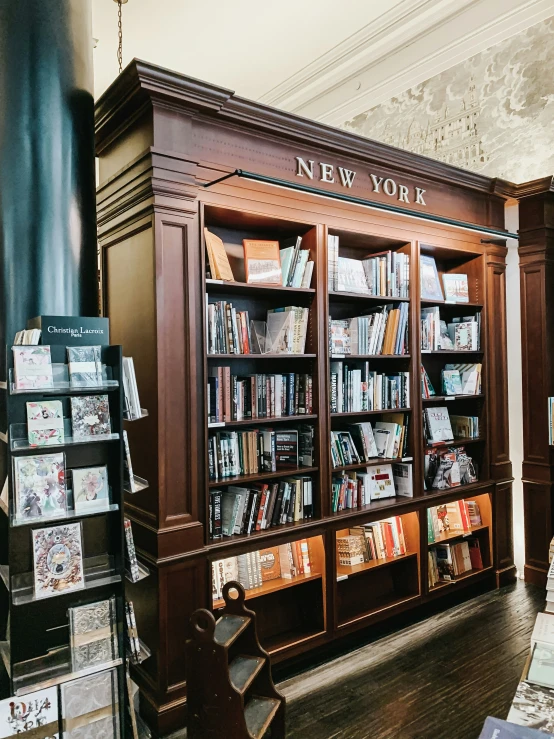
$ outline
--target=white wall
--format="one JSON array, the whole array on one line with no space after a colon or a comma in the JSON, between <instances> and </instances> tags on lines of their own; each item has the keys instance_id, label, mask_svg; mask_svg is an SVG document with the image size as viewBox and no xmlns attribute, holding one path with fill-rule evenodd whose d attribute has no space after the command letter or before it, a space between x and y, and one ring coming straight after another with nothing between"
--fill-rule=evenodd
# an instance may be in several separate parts
<instances>
[{"instance_id":1,"label":"white wall","mask_svg":"<svg viewBox=\"0 0 554 739\"><path fill-rule=\"evenodd\" d=\"M514 551L516 565L519 577L523 578L524 570L524 535L522 470L523 448L523 435L521 337L519 260L517 248L518 243L514 238L507 241L508 248L506 278L507 312L507 342L510 455L513 467L514 482L513 487ZM506 228L514 234L518 230L518 205L506 205Z\"/></svg>"}]
</instances>

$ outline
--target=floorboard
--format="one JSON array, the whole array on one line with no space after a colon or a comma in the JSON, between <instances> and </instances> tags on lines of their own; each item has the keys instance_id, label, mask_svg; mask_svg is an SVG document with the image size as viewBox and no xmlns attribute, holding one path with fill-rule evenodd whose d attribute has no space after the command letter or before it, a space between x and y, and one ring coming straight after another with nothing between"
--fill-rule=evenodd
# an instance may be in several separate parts
<instances>
[{"instance_id":1,"label":"floorboard","mask_svg":"<svg viewBox=\"0 0 554 739\"><path fill-rule=\"evenodd\" d=\"M386 637L278 685L287 697L287 739L369 739L477 739L487 714L506 718L528 651L536 613L544 608L545 596L544 590L519 582L512 586L480 596Z\"/></svg>"}]
</instances>

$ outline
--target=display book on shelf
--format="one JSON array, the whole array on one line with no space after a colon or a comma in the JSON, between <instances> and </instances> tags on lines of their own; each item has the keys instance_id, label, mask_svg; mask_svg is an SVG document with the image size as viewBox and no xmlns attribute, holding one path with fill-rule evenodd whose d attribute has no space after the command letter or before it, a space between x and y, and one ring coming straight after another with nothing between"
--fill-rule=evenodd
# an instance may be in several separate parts
<instances>
[{"instance_id":1,"label":"display book on shelf","mask_svg":"<svg viewBox=\"0 0 554 739\"><path fill-rule=\"evenodd\" d=\"M3 665L10 680L10 693L19 696L40 692L27 698L43 710L48 703L57 705L58 695L66 729L93 721L109 736L117 737L126 730L121 718L129 707L124 666L128 631L123 620L125 541L123 535L123 393L121 348L116 346L16 345L7 347L8 378L3 402L8 475L3 486L1 506L6 545L3 556L2 581L8 593L7 608L3 616L4 640L1 645ZM84 696L93 688L99 695L103 710L90 715ZM37 621L37 604L48 598Z\"/></svg>"}]
</instances>

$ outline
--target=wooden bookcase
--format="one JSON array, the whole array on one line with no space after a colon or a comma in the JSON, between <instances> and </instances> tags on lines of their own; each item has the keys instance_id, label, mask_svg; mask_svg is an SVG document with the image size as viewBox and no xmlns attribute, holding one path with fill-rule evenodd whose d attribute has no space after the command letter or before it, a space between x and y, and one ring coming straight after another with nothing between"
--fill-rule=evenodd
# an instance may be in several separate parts
<instances>
[{"instance_id":1,"label":"wooden bookcase","mask_svg":"<svg viewBox=\"0 0 554 739\"><path fill-rule=\"evenodd\" d=\"M291 659L366 627L476 586L498 586L515 578L511 530L511 467L508 451L506 366L504 200L494 181L240 99L232 93L135 60L96 104L97 152L101 162L98 201L104 310L110 318L112 337L134 358L140 394L151 415L128 430L135 472L150 481L150 488L127 499L125 512L132 519L137 551L154 575L132 589L139 631L152 650L152 658L133 671L141 690L141 710L156 732L163 734L182 725L186 715L185 648L189 616L198 606L218 610L222 603L212 600L211 562L301 539L309 540L313 567L309 576L271 581L247 593L256 614L260 639L276 661ZM332 513L330 432L353 420L377 420L387 413L330 414L328 319L359 315L367 308L401 300L329 292L327 236L339 236L340 255L358 258L388 249L410 255L409 350L405 356L364 357L376 371L410 371L408 458L412 457L414 496L376 501L364 507ZM313 478L314 517L262 531L210 541L208 529L209 491L234 481L209 481L207 441L214 429L208 426L206 385L209 367L229 364L240 373L284 371L313 373L313 413L309 418L227 423L225 428L314 425L314 467L299 469ZM483 393L478 396L422 401L419 370L422 362L437 387L441 368L460 354L420 352L420 309L438 302L420 300L419 261L421 254L434 256L439 272L463 272L468 275L470 304L440 304L442 317L482 313L481 350L460 361L483 363ZM296 305L310 308L305 355L208 356L205 335L206 293L209 301L228 299L255 319L264 316L268 308ZM427 585L427 508L462 498L481 501L484 526L474 533L481 543L484 568L430 591ZM478 481L462 488L424 491L423 409L428 403L445 404L459 413L480 416L480 438L464 444L478 464ZM310 290L244 284L241 263L243 238L282 239L299 235L315 266ZM409 547L407 555L347 571L337 565L336 537L350 527L401 515ZM206 281L204 226L224 239L237 282ZM290 182L318 189L318 193L373 200L374 208L290 189ZM388 180L387 191L398 193L397 183L406 183L410 205L373 187L369 172ZM351 188L341 185L339 166L357 172ZM313 179L298 176L298 157L312 163ZM209 184L240 167L263 178L240 176ZM453 226L452 218L474 224L474 230ZM335 174L332 182L318 162L329 163ZM265 472L256 481L279 477ZM425 194L417 203L417 188Z\"/></svg>"}]
</instances>

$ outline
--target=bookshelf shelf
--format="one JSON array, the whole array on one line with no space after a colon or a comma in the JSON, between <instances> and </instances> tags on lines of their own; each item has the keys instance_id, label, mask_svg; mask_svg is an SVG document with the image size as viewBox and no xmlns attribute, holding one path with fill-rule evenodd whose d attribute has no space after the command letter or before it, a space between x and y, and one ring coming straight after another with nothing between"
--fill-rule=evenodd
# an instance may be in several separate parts
<instances>
[{"instance_id":1,"label":"bookshelf shelf","mask_svg":"<svg viewBox=\"0 0 554 739\"><path fill-rule=\"evenodd\" d=\"M455 577L450 581L441 581L435 585L429 588L429 594L432 595L447 588L448 589L457 585L468 585L476 580L485 578L492 573L493 567L491 566L487 566L481 569L473 569L461 575Z\"/></svg>"},{"instance_id":2,"label":"bookshelf shelf","mask_svg":"<svg viewBox=\"0 0 554 739\"><path fill-rule=\"evenodd\" d=\"M208 429L227 428L250 426L281 424L304 422L313 421L317 420L318 416L314 414L286 416L264 418L251 418L238 421L214 422L208 422Z\"/></svg>"},{"instance_id":3,"label":"bookshelf shelf","mask_svg":"<svg viewBox=\"0 0 554 739\"><path fill-rule=\"evenodd\" d=\"M302 354L296 353L262 354L251 353L249 354L207 354L208 360L255 360L259 359L264 360L270 360L309 359L315 359L318 355L310 353L306 353Z\"/></svg>"},{"instance_id":4,"label":"bookshelf shelf","mask_svg":"<svg viewBox=\"0 0 554 739\"><path fill-rule=\"evenodd\" d=\"M421 352L422 356L430 355L434 356L439 355L451 356L464 355L481 355L484 353L483 350L452 350L448 349L440 350L426 350L422 349Z\"/></svg>"},{"instance_id":5,"label":"bookshelf shelf","mask_svg":"<svg viewBox=\"0 0 554 739\"><path fill-rule=\"evenodd\" d=\"M422 398L423 403L440 402L449 402L476 399L481 399L485 398L484 392L479 394L454 395L450 396L433 396L429 398Z\"/></svg>"},{"instance_id":6,"label":"bookshelf shelf","mask_svg":"<svg viewBox=\"0 0 554 739\"><path fill-rule=\"evenodd\" d=\"M212 488L229 485L237 485L276 478L299 475L307 475L318 471L318 467L301 467L285 470L280 470L276 472L265 472L248 475L234 477L230 477L217 481L209 481L208 486Z\"/></svg>"},{"instance_id":7,"label":"bookshelf shelf","mask_svg":"<svg viewBox=\"0 0 554 739\"><path fill-rule=\"evenodd\" d=\"M289 579L285 578L279 578L265 582L261 587L253 588L246 590L246 600L257 598L273 593L281 591L288 588L299 586L312 581L322 579L321 573L314 573L309 575L300 575ZM213 609L224 607L224 600L213 600Z\"/></svg>"},{"instance_id":8,"label":"bookshelf shelf","mask_svg":"<svg viewBox=\"0 0 554 739\"><path fill-rule=\"evenodd\" d=\"M439 449L453 447L465 446L471 444L482 443L486 442L486 438L481 436L482 437L470 437L459 439L455 439L451 441L443 442L439 444L434 444L432 445L426 444L426 447L430 449Z\"/></svg>"},{"instance_id":9,"label":"bookshelf shelf","mask_svg":"<svg viewBox=\"0 0 554 739\"><path fill-rule=\"evenodd\" d=\"M270 285L252 284L237 282L219 281L206 279L206 291L210 294L248 295L255 296L282 296L289 295L299 297L315 295L316 290L313 288L299 288Z\"/></svg>"},{"instance_id":10,"label":"bookshelf shelf","mask_svg":"<svg viewBox=\"0 0 554 739\"><path fill-rule=\"evenodd\" d=\"M509 582L514 572L510 521L512 476L507 423L505 284L506 248L498 242L483 243L483 228L503 230L504 206L493 182L442 164L440 169L412 153L370 152L362 138L358 157L345 149L344 137L328 129L315 132L266 110L267 141L253 132L242 101L238 118L232 98L176 75L171 78L137 61L98 102L97 137L102 171L98 194L104 310L112 319L113 337L134 359L141 398L152 414L140 425L127 423L131 452L141 465L136 470L151 483L149 493L127 498L137 542L154 576L144 583L149 598L135 604L145 643L183 646L182 619L212 600L211 564L260 551L266 556L295 541L320 539L316 576L297 584L276 579L266 590L249 592L262 644L282 660L304 657L313 649L379 621L387 624L401 612L407 619L427 598L446 603L451 585L428 592L427 508L462 498L487 495L494 515L475 535L487 547L486 570L459 581L458 588ZM413 496L386 498L333 514L333 477L396 461L382 458L333 469L330 432L346 432L355 423L391 423L403 413L406 431L402 439L406 468L395 473L412 473ZM250 488L245 501L257 500L251 488L297 476L312 477L314 517L245 534L210 540L220 501L212 492L233 486ZM310 374L312 414L210 424L208 412L217 386L216 404L221 405L220 376L245 378L236 395L251 390L249 374ZM296 429L302 423L314 429L312 466L209 480L215 442L244 445L240 430ZM217 302L231 303L239 321L234 339L252 322L267 322L267 310L296 306L308 309L305 354L211 354L226 342L206 336L206 317L215 318ZM432 450L464 447L474 462L480 481L455 488L424 490L426 409L445 405L451 415L477 416L480 438L456 439ZM337 532L400 515L419 534L407 543L409 555L350 573L336 571ZM285 250L299 241L313 272L309 289L247 284L243 244L244 240L276 241ZM163 677L173 670L176 684L186 683L185 667L161 649L142 669L131 667L156 736L176 730L185 707L185 689L177 700ZM176 166L146 168L178 196L171 214L155 210L152 230L120 229L121 208L132 215L136 162L153 130L159 131L159 142L151 143L150 158L173 152ZM357 382L365 367L383 377L374 384L410 407L330 413L334 362L357 372L342 379ZM420 352L422 308L438 306L441 321L480 314L480 351ZM422 400L420 365L437 391L442 392L440 371L450 362L482 364L482 392L478 395L437 396ZM374 209L350 201L336 167L349 160L352 171L367 172L367 155L382 181ZM413 204L415 183L423 189L428 209L441 223L376 207L382 204L410 211L404 200L386 197L385 179L405 183ZM420 299L422 275L426 285L436 274L442 290L446 275L467 275L467 303ZM409 297L383 296L329 289L363 284L363 276L382 286L391 266ZM351 332L353 351L382 346L405 349L406 354L341 354L341 329ZM313 145L322 161L334 161L334 182L320 183L319 159L298 149L298 141ZM140 129L112 128L122 108L134 114L138 103L148 112L131 118ZM151 96L150 74L172 106L143 105ZM222 172L248 165L241 153L247 152L251 178L237 176L216 183ZM175 131L185 130L193 110L196 135L175 148ZM206 251L205 229L218 239L220 267ZM225 254L234 279L230 283L205 278L225 265ZM370 177L357 175L351 194L371 193ZM359 475L350 474L347 500L360 496ZM167 576L167 562L182 562L188 572ZM210 158L215 127L220 138L217 162ZM453 217L475 224L475 230L454 228ZM387 336L384 305L396 310ZM129 193L128 202L115 209L114 193ZM333 267L340 264L348 281L334 281ZM314 178L295 174L301 159ZM191 160L205 163L185 179ZM358 266L341 260L363 261L376 258L382 260ZM130 79L141 95L127 95ZM330 351L329 319L336 327ZM129 151L128 165L121 162L120 151ZM136 288L129 292L130 263ZM325 187L325 199L311 192ZM136 332L138 315L146 331ZM296 195L292 183L306 187ZM282 180L291 187L271 187ZM463 419L451 426L464 429Z\"/></svg>"},{"instance_id":11,"label":"bookshelf shelf","mask_svg":"<svg viewBox=\"0 0 554 739\"><path fill-rule=\"evenodd\" d=\"M333 467L333 472L350 471L355 471L370 466L389 464L401 462L409 462L413 461L413 457L393 458L376 457L364 462L341 466L337 467Z\"/></svg>"},{"instance_id":12,"label":"bookshelf shelf","mask_svg":"<svg viewBox=\"0 0 554 739\"><path fill-rule=\"evenodd\" d=\"M486 530L487 532L490 528L486 525L478 525L480 526L471 527L469 530L461 532L459 531L452 531L438 536L434 542L429 542L428 545L430 547L444 542L449 541L466 538L471 536L478 532Z\"/></svg>"},{"instance_id":13,"label":"bookshelf shelf","mask_svg":"<svg viewBox=\"0 0 554 739\"><path fill-rule=\"evenodd\" d=\"M352 293L333 291L329 291L329 302L361 302L377 304L386 304L393 303L410 302L410 298L405 298L386 296L367 295L363 293Z\"/></svg>"},{"instance_id":14,"label":"bookshelf shelf","mask_svg":"<svg viewBox=\"0 0 554 739\"><path fill-rule=\"evenodd\" d=\"M337 418L345 418L357 416L379 415L383 414L400 413L408 413L412 411L412 408L408 407L403 408L387 409L383 409L364 411L354 411L338 413L333 412L330 415L332 419Z\"/></svg>"},{"instance_id":15,"label":"bookshelf shelf","mask_svg":"<svg viewBox=\"0 0 554 739\"><path fill-rule=\"evenodd\" d=\"M404 555L382 559L374 560L357 565L349 566L337 565L337 580L340 580L353 577L381 567L383 567L395 564L403 560L418 556L417 552L409 552Z\"/></svg>"}]
</instances>

